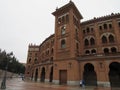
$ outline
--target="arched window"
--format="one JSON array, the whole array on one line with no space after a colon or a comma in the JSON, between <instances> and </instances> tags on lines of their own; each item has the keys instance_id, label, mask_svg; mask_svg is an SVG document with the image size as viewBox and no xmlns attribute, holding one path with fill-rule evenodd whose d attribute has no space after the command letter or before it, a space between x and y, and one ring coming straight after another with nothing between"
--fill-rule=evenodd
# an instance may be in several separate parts
<instances>
[{"instance_id":1,"label":"arched window","mask_svg":"<svg viewBox=\"0 0 120 90\"><path fill-rule=\"evenodd\" d=\"M34 61L35 65L37 62L37 58L35 58Z\"/></svg>"},{"instance_id":2,"label":"arched window","mask_svg":"<svg viewBox=\"0 0 120 90\"><path fill-rule=\"evenodd\" d=\"M120 27L120 22L118 22L118 26Z\"/></svg>"},{"instance_id":3,"label":"arched window","mask_svg":"<svg viewBox=\"0 0 120 90\"><path fill-rule=\"evenodd\" d=\"M62 19L62 23L66 22L65 21L65 17L63 15Z\"/></svg>"},{"instance_id":4,"label":"arched window","mask_svg":"<svg viewBox=\"0 0 120 90\"><path fill-rule=\"evenodd\" d=\"M50 61L53 62L53 57L52 58L51 56Z\"/></svg>"},{"instance_id":5,"label":"arched window","mask_svg":"<svg viewBox=\"0 0 120 90\"><path fill-rule=\"evenodd\" d=\"M118 50L114 47L112 47L111 50L112 53L116 53L117 51Z\"/></svg>"},{"instance_id":6,"label":"arched window","mask_svg":"<svg viewBox=\"0 0 120 90\"><path fill-rule=\"evenodd\" d=\"M66 22L69 22L69 15L66 15Z\"/></svg>"},{"instance_id":7,"label":"arched window","mask_svg":"<svg viewBox=\"0 0 120 90\"><path fill-rule=\"evenodd\" d=\"M66 27L64 25L61 29L61 34L64 35L65 33L65 31Z\"/></svg>"},{"instance_id":8,"label":"arched window","mask_svg":"<svg viewBox=\"0 0 120 90\"><path fill-rule=\"evenodd\" d=\"M76 49L79 49L79 45L80 44L76 43Z\"/></svg>"},{"instance_id":9,"label":"arched window","mask_svg":"<svg viewBox=\"0 0 120 90\"><path fill-rule=\"evenodd\" d=\"M95 41L92 37L90 40L90 44L93 45L95 45Z\"/></svg>"},{"instance_id":10,"label":"arched window","mask_svg":"<svg viewBox=\"0 0 120 90\"><path fill-rule=\"evenodd\" d=\"M66 47L66 43L64 39L62 40L61 41L61 48L65 48Z\"/></svg>"},{"instance_id":11,"label":"arched window","mask_svg":"<svg viewBox=\"0 0 120 90\"><path fill-rule=\"evenodd\" d=\"M75 29L76 35L78 35L78 29L77 28Z\"/></svg>"},{"instance_id":12,"label":"arched window","mask_svg":"<svg viewBox=\"0 0 120 90\"><path fill-rule=\"evenodd\" d=\"M30 63L31 62L31 58L30 57L28 62Z\"/></svg>"},{"instance_id":13,"label":"arched window","mask_svg":"<svg viewBox=\"0 0 120 90\"><path fill-rule=\"evenodd\" d=\"M107 39L104 35L102 38L102 43L107 43Z\"/></svg>"},{"instance_id":14,"label":"arched window","mask_svg":"<svg viewBox=\"0 0 120 90\"><path fill-rule=\"evenodd\" d=\"M51 50L51 54L53 54L54 50L53 52L53 47Z\"/></svg>"},{"instance_id":15,"label":"arched window","mask_svg":"<svg viewBox=\"0 0 120 90\"><path fill-rule=\"evenodd\" d=\"M86 38L84 44L85 42L85 46L88 46L89 44L89 42Z\"/></svg>"},{"instance_id":16,"label":"arched window","mask_svg":"<svg viewBox=\"0 0 120 90\"><path fill-rule=\"evenodd\" d=\"M91 27L91 33L95 32L94 31L93 27L92 29Z\"/></svg>"},{"instance_id":17,"label":"arched window","mask_svg":"<svg viewBox=\"0 0 120 90\"><path fill-rule=\"evenodd\" d=\"M90 52L91 51L87 50L86 49L85 54L90 54Z\"/></svg>"},{"instance_id":18,"label":"arched window","mask_svg":"<svg viewBox=\"0 0 120 90\"><path fill-rule=\"evenodd\" d=\"M94 49L90 52L93 54L97 53L96 52L96 50Z\"/></svg>"},{"instance_id":19,"label":"arched window","mask_svg":"<svg viewBox=\"0 0 120 90\"><path fill-rule=\"evenodd\" d=\"M99 26L99 30L102 30L102 26Z\"/></svg>"},{"instance_id":20,"label":"arched window","mask_svg":"<svg viewBox=\"0 0 120 90\"><path fill-rule=\"evenodd\" d=\"M48 56L49 54L49 49L47 52Z\"/></svg>"},{"instance_id":21,"label":"arched window","mask_svg":"<svg viewBox=\"0 0 120 90\"><path fill-rule=\"evenodd\" d=\"M105 48L104 51L105 54L109 53L109 49L107 48Z\"/></svg>"},{"instance_id":22,"label":"arched window","mask_svg":"<svg viewBox=\"0 0 120 90\"><path fill-rule=\"evenodd\" d=\"M111 29L112 28L112 24L109 24L109 28Z\"/></svg>"},{"instance_id":23,"label":"arched window","mask_svg":"<svg viewBox=\"0 0 120 90\"><path fill-rule=\"evenodd\" d=\"M62 23L61 22L61 18L58 18L58 24Z\"/></svg>"},{"instance_id":24,"label":"arched window","mask_svg":"<svg viewBox=\"0 0 120 90\"><path fill-rule=\"evenodd\" d=\"M109 41L110 43L114 43L114 36L112 35L109 36Z\"/></svg>"},{"instance_id":25,"label":"arched window","mask_svg":"<svg viewBox=\"0 0 120 90\"><path fill-rule=\"evenodd\" d=\"M83 32L84 35L86 33L84 29Z\"/></svg>"},{"instance_id":26,"label":"arched window","mask_svg":"<svg viewBox=\"0 0 120 90\"><path fill-rule=\"evenodd\" d=\"M87 33L91 32L90 31L89 27L87 27Z\"/></svg>"},{"instance_id":27,"label":"arched window","mask_svg":"<svg viewBox=\"0 0 120 90\"><path fill-rule=\"evenodd\" d=\"M104 29L107 29L107 24L105 24L103 25Z\"/></svg>"}]
</instances>

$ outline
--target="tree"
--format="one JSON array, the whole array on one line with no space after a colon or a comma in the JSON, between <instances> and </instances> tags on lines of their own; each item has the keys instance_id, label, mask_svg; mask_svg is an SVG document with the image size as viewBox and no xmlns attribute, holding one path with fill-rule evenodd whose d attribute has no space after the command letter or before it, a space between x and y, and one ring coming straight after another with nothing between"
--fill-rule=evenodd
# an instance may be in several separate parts
<instances>
[{"instance_id":1,"label":"tree","mask_svg":"<svg viewBox=\"0 0 120 90\"><path fill-rule=\"evenodd\" d=\"M24 74L25 70L25 66L19 62L13 54L13 52L7 53L6 53L5 49L3 52L0 48L0 69L5 70L7 66L7 70L11 72L20 74L20 73Z\"/></svg>"}]
</instances>

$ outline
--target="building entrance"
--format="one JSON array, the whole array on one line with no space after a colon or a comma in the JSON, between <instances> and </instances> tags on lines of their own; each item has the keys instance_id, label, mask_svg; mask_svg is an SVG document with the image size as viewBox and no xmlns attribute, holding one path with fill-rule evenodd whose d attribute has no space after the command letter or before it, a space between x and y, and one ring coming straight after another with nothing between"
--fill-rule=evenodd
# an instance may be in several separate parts
<instances>
[{"instance_id":1,"label":"building entrance","mask_svg":"<svg viewBox=\"0 0 120 90\"><path fill-rule=\"evenodd\" d=\"M94 70L94 66L92 64L88 63L84 66L83 78L85 82L85 85L92 86L96 86L97 84L97 79L96 72Z\"/></svg>"},{"instance_id":2,"label":"building entrance","mask_svg":"<svg viewBox=\"0 0 120 90\"><path fill-rule=\"evenodd\" d=\"M32 72L31 80L33 80L33 74Z\"/></svg>"},{"instance_id":3,"label":"building entrance","mask_svg":"<svg viewBox=\"0 0 120 90\"><path fill-rule=\"evenodd\" d=\"M67 84L67 70L60 70L59 72L59 76L60 84Z\"/></svg>"},{"instance_id":4,"label":"building entrance","mask_svg":"<svg viewBox=\"0 0 120 90\"><path fill-rule=\"evenodd\" d=\"M45 80L45 68L43 66L41 74L41 82L44 82Z\"/></svg>"},{"instance_id":5,"label":"building entrance","mask_svg":"<svg viewBox=\"0 0 120 90\"><path fill-rule=\"evenodd\" d=\"M52 82L53 78L53 67L51 67L50 78L49 82Z\"/></svg>"},{"instance_id":6,"label":"building entrance","mask_svg":"<svg viewBox=\"0 0 120 90\"><path fill-rule=\"evenodd\" d=\"M120 63L116 62L114 62L109 65L110 70L109 73L109 77L110 83L112 87L120 87Z\"/></svg>"},{"instance_id":7,"label":"building entrance","mask_svg":"<svg viewBox=\"0 0 120 90\"><path fill-rule=\"evenodd\" d=\"M35 81L37 81L38 75L38 69L36 69L35 76Z\"/></svg>"}]
</instances>

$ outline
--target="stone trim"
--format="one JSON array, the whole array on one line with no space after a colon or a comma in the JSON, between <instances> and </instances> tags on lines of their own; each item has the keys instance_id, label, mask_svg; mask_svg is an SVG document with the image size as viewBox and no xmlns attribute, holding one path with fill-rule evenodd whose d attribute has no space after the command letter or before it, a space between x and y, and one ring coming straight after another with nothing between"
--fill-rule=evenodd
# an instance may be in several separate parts
<instances>
[{"instance_id":1,"label":"stone trim","mask_svg":"<svg viewBox=\"0 0 120 90\"><path fill-rule=\"evenodd\" d=\"M45 82L49 82L49 79L45 79Z\"/></svg>"},{"instance_id":2,"label":"stone trim","mask_svg":"<svg viewBox=\"0 0 120 90\"><path fill-rule=\"evenodd\" d=\"M54 85L55 84L59 84L59 80L53 80Z\"/></svg>"},{"instance_id":3,"label":"stone trim","mask_svg":"<svg viewBox=\"0 0 120 90\"><path fill-rule=\"evenodd\" d=\"M110 87L110 82L106 82L98 81L97 84L99 86Z\"/></svg>"},{"instance_id":4,"label":"stone trim","mask_svg":"<svg viewBox=\"0 0 120 90\"><path fill-rule=\"evenodd\" d=\"M79 82L81 81L67 81L67 85L79 85Z\"/></svg>"}]
</instances>

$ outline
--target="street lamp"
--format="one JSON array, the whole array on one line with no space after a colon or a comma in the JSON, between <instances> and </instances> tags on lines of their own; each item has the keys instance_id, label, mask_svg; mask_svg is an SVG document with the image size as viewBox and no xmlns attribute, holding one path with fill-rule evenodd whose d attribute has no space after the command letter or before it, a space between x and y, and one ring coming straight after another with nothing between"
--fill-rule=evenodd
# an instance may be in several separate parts
<instances>
[{"instance_id":1,"label":"street lamp","mask_svg":"<svg viewBox=\"0 0 120 90\"><path fill-rule=\"evenodd\" d=\"M7 74L8 64L12 62L12 60L8 61L7 60L7 64L5 68L5 71L3 79L1 83L1 89L6 89L6 78ZM8 59L9 59L12 54L13 56L13 53L11 53L7 55Z\"/></svg>"}]
</instances>

